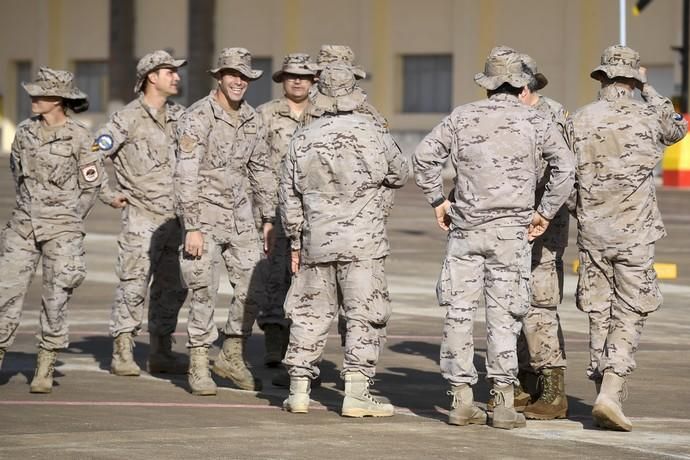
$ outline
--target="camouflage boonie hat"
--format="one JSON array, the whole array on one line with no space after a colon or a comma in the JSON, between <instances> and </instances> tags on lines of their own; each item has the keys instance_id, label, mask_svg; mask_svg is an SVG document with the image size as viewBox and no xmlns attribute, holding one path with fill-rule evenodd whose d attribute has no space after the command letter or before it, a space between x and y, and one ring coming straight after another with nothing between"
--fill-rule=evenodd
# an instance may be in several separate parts
<instances>
[{"instance_id":1,"label":"camouflage boonie hat","mask_svg":"<svg viewBox=\"0 0 690 460\"><path fill-rule=\"evenodd\" d=\"M529 70L533 75L537 83L535 90L539 90L543 88L548 84L548 80L543 74L538 72L537 65L536 61L530 56L526 54L521 54L521 59L523 63Z\"/></svg>"},{"instance_id":2,"label":"camouflage boonie hat","mask_svg":"<svg viewBox=\"0 0 690 460\"><path fill-rule=\"evenodd\" d=\"M246 77L250 80L256 80L261 77L264 71L253 69L251 67L251 54L246 48L224 48L218 57L216 67L208 71L214 76L223 69L231 69L236 70Z\"/></svg>"},{"instance_id":3,"label":"camouflage boonie hat","mask_svg":"<svg viewBox=\"0 0 690 460\"><path fill-rule=\"evenodd\" d=\"M35 81L27 83L25 82L20 83L31 97L50 96L55 96L73 100L88 100L87 94L79 90L74 84L74 76L71 72L62 70L56 70L46 67L42 67L38 70Z\"/></svg>"},{"instance_id":4,"label":"camouflage boonie hat","mask_svg":"<svg viewBox=\"0 0 690 460\"><path fill-rule=\"evenodd\" d=\"M287 73L297 75L311 75L316 76L317 70L316 64L312 63L309 54L297 53L286 55L283 61L281 70L276 71L272 76L272 80L277 83L282 82L283 74Z\"/></svg>"},{"instance_id":5,"label":"camouflage boonie hat","mask_svg":"<svg viewBox=\"0 0 690 460\"><path fill-rule=\"evenodd\" d=\"M316 87L316 91L310 91L309 99L313 105L329 113L346 112L352 111L359 106L366 100L366 96L362 89L356 84L356 77L352 67L342 64L335 64L326 66L321 72Z\"/></svg>"},{"instance_id":6,"label":"camouflage boonie hat","mask_svg":"<svg viewBox=\"0 0 690 460\"><path fill-rule=\"evenodd\" d=\"M144 56L139 61L136 68L137 75L136 76L137 80L134 89L135 94L141 91L144 81L149 73L160 68L172 68L176 69L185 65L188 61L180 59L175 59L167 52L163 50L158 50Z\"/></svg>"},{"instance_id":7,"label":"camouflage boonie hat","mask_svg":"<svg viewBox=\"0 0 690 460\"><path fill-rule=\"evenodd\" d=\"M474 80L477 84L489 90L494 90L506 82L517 89L528 85L532 77L523 69L523 63L521 59L521 55L511 48L503 46L499 46L492 49L486 61L484 72L475 74Z\"/></svg>"},{"instance_id":8,"label":"camouflage boonie hat","mask_svg":"<svg viewBox=\"0 0 690 460\"><path fill-rule=\"evenodd\" d=\"M316 64L321 69L326 66L337 63L344 64L351 67L356 79L362 79L366 78L366 72L360 67L354 65L355 56L353 51L349 46L341 45L322 45L319 51Z\"/></svg>"},{"instance_id":9,"label":"camouflage boonie hat","mask_svg":"<svg viewBox=\"0 0 690 460\"><path fill-rule=\"evenodd\" d=\"M640 57L638 52L628 47L621 45L614 45L605 49L601 57L601 64L593 70L590 75L593 79L601 81L604 75L609 78L622 77L631 78L645 84L648 79L639 72L640 62Z\"/></svg>"}]
</instances>

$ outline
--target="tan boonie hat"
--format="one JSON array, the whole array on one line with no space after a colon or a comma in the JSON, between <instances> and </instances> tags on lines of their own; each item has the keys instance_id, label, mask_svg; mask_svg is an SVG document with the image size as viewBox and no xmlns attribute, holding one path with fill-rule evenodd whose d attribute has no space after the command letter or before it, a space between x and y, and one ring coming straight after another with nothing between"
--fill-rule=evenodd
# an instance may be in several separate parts
<instances>
[{"instance_id":1,"label":"tan boonie hat","mask_svg":"<svg viewBox=\"0 0 690 460\"><path fill-rule=\"evenodd\" d=\"M521 59L524 64L529 70L533 75L537 83L535 90L539 90L543 88L548 84L548 80L543 74L538 72L537 65L536 61L530 56L526 54L521 54Z\"/></svg>"},{"instance_id":2,"label":"tan boonie hat","mask_svg":"<svg viewBox=\"0 0 690 460\"><path fill-rule=\"evenodd\" d=\"M354 65L355 56L353 51L349 46L341 45L322 45L318 54L316 64L321 70L326 66L337 63L344 64L350 67L356 79L362 79L366 78L366 72L360 67Z\"/></svg>"},{"instance_id":3,"label":"tan boonie hat","mask_svg":"<svg viewBox=\"0 0 690 460\"><path fill-rule=\"evenodd\" d=\"M622 77L631 78L645 84L648 79L639 72L640 64L640 57L638 52L628 47L621 45L614 45L605 49L601 57L601 64L592 71L590 75L593 79L601 81L604 76L609 78Z\"/></svg>"},{"instance_id":4,"label":"tan boonie hat","mask_svg":"<svg viewBox=\"0 0 690 460\"><path fill-rule=\"evenodd\" d=\"M27 83L25 82L20 83L31 97L50 96L57 96L65 99L78 100L88 100L87 94L79 90L74 84L74 76L71 72L62 70L56 70L46 67L41 67L37 73L36 79L32 82Z\"/></svg>"},{"instance_id":5,"label":"tan boonie hat","mask_svg":"<svg viewBox=\"0 0 690 460\"><path fill-rule=\"evenodd\" d=\"M287 73L297 75L311 75L315 76L317 72L317 68L315 64L311 62L309 54L297 53L286 55L283 61L281 69L275 72L272 76L272 80L277 83L282 82L283 74Z\"/></svg>"},{"instance_id":6,"label":"tan boonie hat","mask_svg":"<svg viewBox=\"0 0 690 460\"><path fill-rule=\"evenodd\" d=\"M503 46L499 46L492 49L486 61L484 72L475 74L474 80L477 84L489 90L494 90L503 84L507 83L516 88L521 88L529 84L532 77L523 69L523 63L521 59L521 55L511 48Z\"/></svg>"},{"instance_id":7,"label":"tan boonie hat","mask_svg":"<svg viewBox=\"0 0 690 460\"><path fill-rule=\"evenodd\" d=\"M141 91L145 80L149 73L160 68L172 68L176 69L187 64L187 61L182 59L175 59L167 52L163 50L158 50L144 56L139 61L136 68L137 75L136 76L137 80L134 89L135 94Z\"/></svg>"},{"instance_id":8,"label":"tan boonie hat","mask_svg":"<svg viewBox=\"0 0 690 460\"><path fill-rule=\"evenodd\" d=\"M250 80L255 80L261 77L264 71L253 69L251 67L251 54L246 48L224 48L221 52L217 60L216 67L208 71L214 76L223 69L231 69L236 70L246 77Z\"/></svg>"},{"instance_id":9,"label":"tan boonie hat","mask_svg":"<svg viewBox=\"0 0 690 460\"><path fill-rule=\"evenodd\" d=\"M350 66L342 64L333 64L323 68L316 86L317 90L310 91L309 99L313 105L329 113L346 112L352 111L363 103L366 99L366 95L362 89L356 85L356 77L353 70Z\"/></svg>"}]
</instances>

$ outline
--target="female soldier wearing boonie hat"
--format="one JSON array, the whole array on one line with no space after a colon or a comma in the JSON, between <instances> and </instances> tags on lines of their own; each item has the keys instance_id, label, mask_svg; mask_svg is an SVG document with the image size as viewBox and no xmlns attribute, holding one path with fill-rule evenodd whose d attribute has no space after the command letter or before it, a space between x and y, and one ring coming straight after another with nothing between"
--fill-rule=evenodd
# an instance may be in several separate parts
<instances>
[{"instance_id":1,"label":"female soldier wearing boonie hat","mask_svg":"<svg viewBox=\"0 0 690 460\"><path fill-rule=\"evenodd\" d=\"M18 125L11 152L10 163L15 183L16 203L8 224L0 235L0 316L0 365L6 351L14 341L20 318L25 294L38 264L42 258L43 286L37 364L30 391L34 393L51 393L53 373L57 350L68 347L67 304L75 288L79 286L86 274L83 243L84 231L83 220L93 205L105 176L99 154L89 151L90 137L88 130L70 116L69 112L82 112L88 108L87 95L74 86L74 76L69 72L42 67L38 72L36 81L21 84L31 97L34 116Z\"/></svg>"}]
</instances>

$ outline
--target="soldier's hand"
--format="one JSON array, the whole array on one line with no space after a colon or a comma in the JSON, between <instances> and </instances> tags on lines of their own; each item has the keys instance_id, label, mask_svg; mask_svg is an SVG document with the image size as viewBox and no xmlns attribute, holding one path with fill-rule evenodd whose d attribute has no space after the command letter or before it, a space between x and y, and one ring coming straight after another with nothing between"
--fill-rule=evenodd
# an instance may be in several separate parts
<instances>
[{"instance_id":1,"label":"soldier's hand","mask_svg":"<svg viewBox=\"0 0 690 460\"><path fill-rule=\"evenodd\" d=\"M441 205L437 206L434 210L439 227L448 232L451 221L450 217L448 213L449 209L450 209L451 203L449 200L445 200Z\"/></svg>"},{"instance_id":2,"label":"soldier's hand","mask_svg":"<svg viewBox=\"0 0 690 460\"><path fill-rule=\"evenodd\" d=\"M128 203L127 198L123 195L118 195L111 201L110 206L114 208L119 209L126 207Z\"/></svg>"},{"instance_id":3,"label":"soldier's hand","mask_svg":"<svg viewBox=\"0 0 690 460\"><path fill-rule=\"evenodd\" d=\"M201 231L190 231L186 233L185 240L185 244L184 249L187 254L193 257L201 257L203 252L203 235Z\"/></svg>"},{"instance_id":4,"label":"soldier's hand","mask_svg":"<svg viewBox=\"0 0 690 460\"><path fill-rule=\"evenodd\" d=\"M275 243L275 235L274 228L272 223L267 222L263 224L263 231L264 249L263 247L264 252L267 256L270 255Z\"/></svg>"},{"instance_id":5,"label":"soldier's hand","mask_svg":"<svg viewBox=\"0 0 690 460\"><path fill-rule=\"evenodd\" d=\"M546 230L549 224L549 220L545 219L539 212L534 212L531 223L528 228L528 241L532 241L543 234Z\"/></svg>"},{"instance_id":6,"label":"soldier's hand","mask_svg":"<svg viewBox=\"0 0 690 460\"><path fill-rule=\"evenodd\" d=\"M300 265L300 250L292 250L291 253L291 270L294 275L298 272Z\"/></svg>"}]
</instances>

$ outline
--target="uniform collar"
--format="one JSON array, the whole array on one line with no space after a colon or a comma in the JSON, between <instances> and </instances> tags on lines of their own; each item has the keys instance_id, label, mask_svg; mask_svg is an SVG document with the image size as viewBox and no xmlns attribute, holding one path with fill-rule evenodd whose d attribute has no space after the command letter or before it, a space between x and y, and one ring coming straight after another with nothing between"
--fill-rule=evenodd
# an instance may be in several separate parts
<instances>
[{"instance_id":1,"label":"uniform collar","mask_svg":"<svg viewBox=\"0 0 690 460\"><path fill-rule=\"evenodd\" d=\"M255 114L248 104L244 99L241 103L238 113L239 117L238 120L234 120L220 104L215 100L216 88L210 92L208 98L215 117L233 126L238 122L238 126L253 118Z\"/></svg>"},{"instance_id":2,"label":"uniform collar","mask_svg":"<svg viewBox=\"0 0 690 460\"><path fill-rule=\"evenodd\" d=\"M627 98L631 98L633 95L633 91L627 88L615 84L611 84L605 87L604 87L599 90L598 98L600 99L612 101L618 99Z\"/></svg>"}]
</instances>

